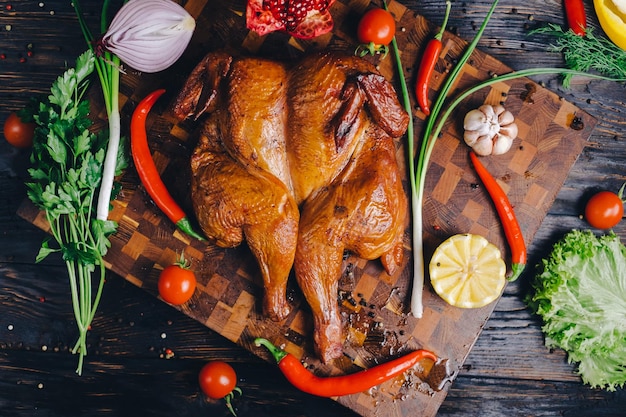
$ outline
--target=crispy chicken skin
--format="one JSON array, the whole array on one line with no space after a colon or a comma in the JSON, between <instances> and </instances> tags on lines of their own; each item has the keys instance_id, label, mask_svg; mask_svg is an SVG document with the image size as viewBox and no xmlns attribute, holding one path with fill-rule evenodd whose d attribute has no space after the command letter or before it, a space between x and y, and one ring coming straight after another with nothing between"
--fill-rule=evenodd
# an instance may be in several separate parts
<instances>
[{"instance_id":1,"label":"crispy chicken skin","mask_svg":"<svg viewBox=\"0 0 626 417\"><path fill-rule=\"evenodd\" d=\"M226 130L229 134L229 139L222 142L231 154L243 164L251 164L271 173L291 189L291 181L286 150L286 131L288 112L286 106L286 85L284 81L288 75L285 66L279 63L260 59L249 58L235 61L232 66L229 75L226 94L229 99L224 113Z\"/></svg>"},{"instance_id":2,"label":"crispy chicken skin","mask_svg":"<svg viewBox=\"0 0 626 417\"><path fill-rule=\"evenodd\" d=\"M370 125L363 133L362 138L354 156L340 175L330 185L319 190L307 199L302 207L297 248L294 266L298 283L312 309L315 328L315 346L320 357L327 361L342 355L342 329L337 300L338 280L341 274L344 251L348 250L362 258L370 260L383 257L386 270L391 274L396 270L402 260L402 240L405 224L407 201L397 168L394 143L378 126Z\"/></svg>"},{"instance_id":3,"label":"crispy chicken skin","mask_svg":"<svg viewBox=\"0 0 626 417\"><path fill-rule=\"evenodd\" d=\"M233 60L232 56L224 52L213 52L204 57L202 61L193 69L178 95L172 109L175 116L182 120L189 118L197 119L204 114L212 112L217 108L220 102L220 94L222 81L227 78Z\"/></svg>"},{"instance_id":4,"label":"crispy chicken skin","mask_svg":"<svg viewBox=\"0 0 626 417\"><path fill-rule=\"evenodd\" d=\"M358 133L366 117L361 111L365 98L362 92L356 87L355 81L349 76L359 70L358 66L365 67L365 61L328 54L307 57L290 72L288 95L290 114L290 122L288 126L287 142L290 166L296 200L300 204L314 191L329 184L347 164L358 143ZM353 65L344 65L344 60L354 61ZM335 127L343 127L338 135ZM354 63L358 68L353 68Z\"/></svg>"},{"instance_id":5,"label":"crispy chicken skin","mask_svg":"<svg viewBox=\"0 0 626 417\"><path fill-rule=\"evenodd\" d=\"M291 173L296 199L300 204L314 191L329 184L347 164L362 138L361 132L365 122L372 118L392 136L399 138L407 128L408 118L397 99L396 93L384 77L368 62L355 56L346 56L329 52L307 56L290 72L288 98L290 114L287 138Z\"/></svg>"},{"instance_id":6,"label":"crispy chicken skin","mask_svg":"<svg viewBox=\"0 0 626 417\"><path fill-rule=\"evenodd\" d=\"M191 158L191 169L194 174L191 180L192 203L198 221L204 233L222 247L236 247L245 239L259 264L264 285L263 311L270 319L277 321L286 317L289 312L289 305L286 298L286 287L294 259L297 239L299 216L298 207L286 186L272 174L255 166L246 166L233 159L223 146L218 136L217 124L208 120L204 127L198 144Z\"/></svg>"},{"instance_id":7,"label":"crispy chicken skin","mask_svg":"<svg viewBox=\"0 0 626 417\"><path fill-rule=\"evenodd\" d=\"M358 57L326 52L309 55L295 65L248 57L233 57L222 52L209 53L193 71L174 103L173 112L180 120L208 114L191 161L192 177L192 200L198 221L206 235L222 246L235 246L246 240L258 262L264 282L264 312L274 320L282 320L290 311L284 293L291 268L313 314L315 348L322 361L329 362L341 355L344 336L337 300L337 288L345 251L350 251L365 259L380 259L387 272L392 274L403 261L402 239L407 223L407 198L401 182L393 139L405 133L409 118L401 106L393 87L370 63Z\"/></svg>"}]
</instances>

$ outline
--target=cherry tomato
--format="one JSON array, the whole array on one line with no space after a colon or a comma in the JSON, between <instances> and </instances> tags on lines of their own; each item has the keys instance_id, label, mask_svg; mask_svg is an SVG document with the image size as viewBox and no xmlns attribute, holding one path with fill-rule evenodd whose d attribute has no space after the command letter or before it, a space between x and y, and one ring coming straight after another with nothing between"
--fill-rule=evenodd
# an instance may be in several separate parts
<instances>
[{"instance_id":1,"label":"cherry tomato","mask_svg":"<svg viewBox=\"0 0 626 417\"><path fill-rule=\"evenodd\" d=\"M395 21L391 13L383 9L378 8L374 8L365 13L358 24L357 31L357 36L360 43L367 44L372 43L376 45L388 45L392 40L395 34L396 26Z\"/></svg>"},{"instance_id":2,"label":"cherry tomato","mask_svg":"<svg viewBox=\"0 0 626 417\"><path fill-rule=\"evenodd\" d=\"M35 123L24 123L17 114L18 113L12 112L5 121L4 126L4 138L13 146L19 148L27 148L32 146L34 137Z\"/></svg>"},{"instance_id":3,"label":"cherry tomato","mask_svg":"<svg viewBox=\"0 0 626 417\"><path fill-rule=\"evenodd\" d=\"M610 191L601 191L591 197L587 203L585 209L585 217L587 222L593 227L599 229L610 229L620 222L624 213L624 203L622 200L621 196Z\"/></svg>"},{"instance_id":4,"label":"cherry tomato","mask_svg":"<svg viewBox=\"0 0 626 417\"><path fill-rule=\"evenodd\" d=\"M164 269L159 276L158 285L159 295L167 302L174 305L181 305L188 301L193 295L196 289L197 281L194 272L189 269L189 265L181 255L178 261L174 264L170 265Z\"/></svg>"},{"instance_id":5,"label":"cherry tomato","mask_svg":"<svg viewBox=\"0 0 626 417\"><path fill-rule=\"evenodd\" d=\"M199 384L201 389L206 396L212 399L220 399L225 397L232 393L236 389L237 379L234 369L227 363L220 361L212 361L204 365L199 374Z\"/></svg>"}]
</instances>

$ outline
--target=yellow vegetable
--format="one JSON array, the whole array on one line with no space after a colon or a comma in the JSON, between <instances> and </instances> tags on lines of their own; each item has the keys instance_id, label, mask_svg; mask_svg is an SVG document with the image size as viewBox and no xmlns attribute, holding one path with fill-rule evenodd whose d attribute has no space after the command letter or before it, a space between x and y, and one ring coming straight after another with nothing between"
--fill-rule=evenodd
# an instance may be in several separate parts
<instances>
[{"instance_id":1,"label":"yellow vegetable","mask_svg":"<svg viewBox=\"0 0 626 417\"><path fill-rule=\"evenodd\" d=\"M443 299L451 305L462 308L475 308L482 307L494 301L500 296L505 284L506 266L499 249L482 236L471 234L458 234L449 238L438 246L430 261L429 268L431 283L436 293Z\"/></svg>"},{"instance_id":2,"label":"yellow vegetable","mask_svg":"<svg viewBox=\"0 0 626 417\"><path fill-rule=\"evenodd\" d=\"M594 7L599 21L602 28L610 40L622 49L626 50L626 0L594 0Z\"/></svg>"}]
</instances>

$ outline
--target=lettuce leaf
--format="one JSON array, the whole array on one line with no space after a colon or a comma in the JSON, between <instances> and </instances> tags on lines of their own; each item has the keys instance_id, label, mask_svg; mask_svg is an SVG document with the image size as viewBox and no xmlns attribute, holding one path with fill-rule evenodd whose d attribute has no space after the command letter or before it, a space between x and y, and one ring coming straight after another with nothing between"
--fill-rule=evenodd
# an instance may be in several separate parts
<instances>
[{"instance_id":1,"label":"lettuce leaf","mask_svg":"<svg viewBox=\"0 0 626 417\"><path fill-rule=\"evenodd\" d=\"M546 347L563 349L568 354L569 363L578 363L577 372L586 384L611 391L623 386L626 381L626 247L620 242L620 238L613 233L597 237L590 231L572 230L555 244L551 253L542 263L536 276L531 284L532 290L525 300L530 308L543 319L543 329Z\"/></svg>"}]
</instances>

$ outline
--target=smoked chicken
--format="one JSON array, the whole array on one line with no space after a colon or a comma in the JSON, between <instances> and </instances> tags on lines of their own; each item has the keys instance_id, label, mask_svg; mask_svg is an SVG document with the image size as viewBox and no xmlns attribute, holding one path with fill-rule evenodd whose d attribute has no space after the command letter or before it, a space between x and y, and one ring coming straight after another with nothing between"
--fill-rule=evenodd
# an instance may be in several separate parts
<instances>
[{"instance_id":1,"label":"smoked chicken","mask_svg":"<svg viewBox=\"0 0 626 417\"><path fill-rule=\"evenodd\" d=\"M368 62L358 57L326 52L309 55L295 65L251 57L233 57L221 51L207 55L193 70L174 103L173 112L181 120L206 115L198 144L191 158L192 180L191 195L195 213L203 232L220 246L231 247L246 241L258 262L264 282L263 312L274 320L282 320L290 311L285 294L287 280L292 270L313 315L315 349L322 361L328 362L342 355L343 329L337 299L344 252L349 251L367 260L380 259L386 271L392 274L403 261L403 236L407 223L408 204L397 162L394 139L404 134L409 120L391 84Z\"/></svg>"}]
</instances>

